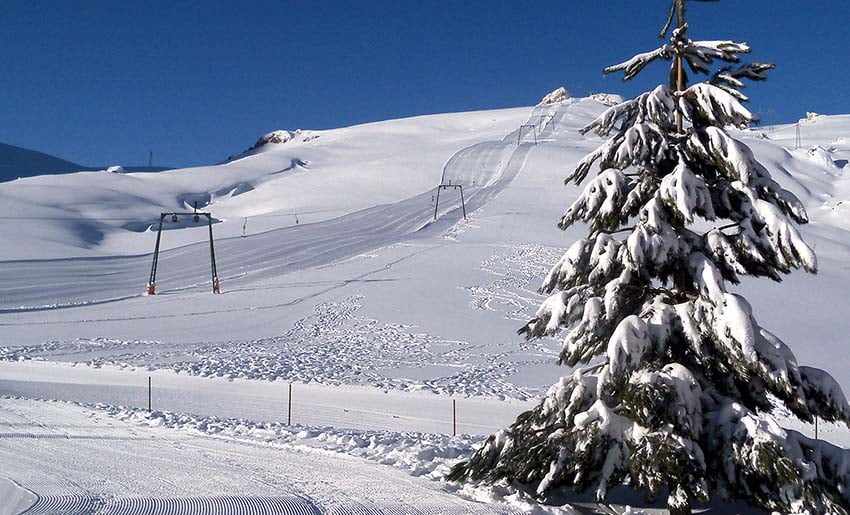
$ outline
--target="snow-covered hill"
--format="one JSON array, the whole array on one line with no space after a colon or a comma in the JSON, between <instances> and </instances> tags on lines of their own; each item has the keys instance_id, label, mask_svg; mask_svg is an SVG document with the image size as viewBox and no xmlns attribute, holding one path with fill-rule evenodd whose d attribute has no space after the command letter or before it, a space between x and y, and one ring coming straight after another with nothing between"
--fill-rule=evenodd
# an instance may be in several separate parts
<instances>
[{"instance_id":1,"label":"snow-covered hill","mask_svg":"<svg viewBox=\"0 0 850 515\"><path fill-rule=\"evenodd\" d=\"M515 333L541 300L535 291L548 268L572 241L584 235L581 227L562 232L554 224L579 192L562 181L578 159L602 141L577 131L607 107L604 95L536 107L416 117L331 130L271 133L265 143L226 164L153 173L85 172L27 178L0 185L0 311L0 357L4 360L0 392L142 406L141 393L120 380L123 367L156 368L194 375L245 379L247 392L240 412L218 412L216 402L192 402L193 394L163 396L161 409L264 420L275 417L264 401L280 398L282 382L313 383L332 418L311 421L358 429L433 430L448 424L447 398L484 397L505 409L458 407L463 431L485 433L526 406L567 370L554 364L560 344L557 340L525 342ZM741 286L761 323L789 343L801 363L826 369L850 392L850 355L846 351L850 327L846 299L850 284L850 116L817 116L800 123L801 148L797 150L795 124L739 132L781 184L804 200L812 222L801 230L820 256L819 275L794 274L781 284L750 280ZM195 203L212 214L223 296L211 294L207 230L187 217L164 227L156 296L144 296L160 212L185 211ZM72 374L32 372L33 363L15 364L32 359L93 364ZM342 399L357 389L410 393L371 398L372 405L348 411ZM469 221L464 221L458 191L442 189L435 222L435 185L462 185ZM844 445L850 444L847 429L821 426L821 435ZM433 399L420 405L413 394Z\"/></svg>"},{"instance_id":2,"label":"snow-covered hill","mask_svg":"<svg viewBox=\"0 0 850 515\"><path fill-rule=\"evenodd\" d=\"M496 113L486 112L421 117L319 132L282 144L262 145L241 158L221 165L174 170L157 174L93 172L35 177L0 185L0 216L16 221L1 227L0 237L23 244L0 249L0 259L133 254L152 251L151 234L144 234L159 218L160 211L185 211L197 201L200 208L211 210L216 218L228 222L215 227L219 237L240 236L246 218L248 235L301 223L313 223L381 204L399 201L430 189L438 182L444 162L457 150L485 139L500 138L527 120L529 109L513 109ZM163 242L167 248L205 239L205 228L170 232Z\"/></svg>"},{"instance_id":3,"label":"snow-covered hill","mask_svg":"<svg viewBox=\"0 0 850 515\"><path fill-rule=\"evenodd\" d=\"M252 347L275 347L272 341L325 310L370 311L381 324L413 324L439 340L491 345L498 340L517 349L513 331L539 300L533 292L547 267L581 231L560 232L554 224L578 191L560 184L578 157L599 143L595 136L581 136L577 130L607 106L596 99L571 99L550 106L418 117L317 132L288 132L289 140L261 145L244 157L222 165L150 173L85 172L34 177L0 185L0 238L9 243L0 248L0 306L6 345L38 345L53 339L71 342L83 339L154 340L176 345L210 345L237 341ZM743 285L764 324L787 338L803 361L825 366L847 385L843 353L825 358L822 350L799 348L794 340L819 341L820 348L842 348L847 321L839 314L848 280L848 166L850 116L818 116L801 122L802 149L795 150L796 126L790 125L741 133L774 175L806 203L812 222L802 230L820 255L820 275L793 274L782 286L759 281ZM208 229L185 216L175 224L166 218L156 298L143 298L160 211L187 211L195 202L213 214L219 272L226 296L205 295L209 288ZM548 384L558 374L549 355L538 360L547 375L523 374L535 367L494 364L520 399ZM440 380L448 391L495 394L493 385L467 390L455 381L469 363L459 358L430 373L415 373L400 382ZM435 186L441 182L463 185L471 222L462 221L458 192L443 189L438 220L434 221ZM405 277L369 283L367 277L403 268ZM272 376L304 378L288 363ZM215 371L252 377L258 372L235 368ZM383 374L379 382L395 383L395 371ZM427 263L411 268L402 263L413 259ZM174 306L187 302L192 316ZM388 370L401 365L389 358ZM822 309L803 309L819 303Z\"/></svg>"}]
</instances>

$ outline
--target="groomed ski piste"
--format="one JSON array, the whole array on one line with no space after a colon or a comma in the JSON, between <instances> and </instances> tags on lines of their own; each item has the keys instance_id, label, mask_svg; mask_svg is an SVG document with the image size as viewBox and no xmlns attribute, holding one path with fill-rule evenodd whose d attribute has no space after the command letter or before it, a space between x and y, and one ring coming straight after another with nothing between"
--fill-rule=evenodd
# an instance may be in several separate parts
<instances>
[{"instance_id":1,"label":"groomed ski piste","mask_svg":"<svg viewBox=\"0 0 850 515\"><path fill-rule=\"evenodd\" d=\"M602 141L578 131L606 108L607 96L596 96L535 107L417 117L332 130L286 132L288 142L264 144L219 165L154 173L124 173L120 170L39 176L0 184L0 398L0 513L652 513L657 509L623 493L605 507L574 495L544 507L510 486L453 485L442 479L452 464L469 455L485 436L508 425L570 369L555 366L560 340L525 341L515 333L542 300L536 290L548 269L584 228L560 232L555 223L580 190L562 182L577 160ZM802 363L829 371L847 391L850 385L846 296L850 283L850 116L810 116L796 123L739 132L781 184L803 200L812 222L801 229L819 256L819 275L792 274L782 284L741 284L759 322L787 342ZM221 295L212 294L207 227L186 217L164 223L155 295L145 295L160 212L191 211L195 203L212 216ZM820 423L819 438L850 447L847 428ZM814 429L775 413L780 424L813 436ZM435 207L437 184L462 185L467 219L457 190L444 188ZM706 513L749 513L744 507L711 506ZM147 412L149 379L152 410Z\"/></svg>"}]
</instances>

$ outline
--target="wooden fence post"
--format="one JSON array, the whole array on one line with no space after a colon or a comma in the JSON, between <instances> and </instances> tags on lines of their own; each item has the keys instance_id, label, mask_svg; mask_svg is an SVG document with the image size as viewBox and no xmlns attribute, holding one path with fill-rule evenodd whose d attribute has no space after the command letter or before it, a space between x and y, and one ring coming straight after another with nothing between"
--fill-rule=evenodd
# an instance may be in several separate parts
<instances>
[{"instance_id":1,"label":"wooden fence post","mask_svg":"<svg viewBox=\"0 0 850 515\"><path fill-rule=\"evenodd\" d=\"M453 412L452 415L453 419L452 423L453 431L453 436L456 436L457 432L456 417L457 410L456 409L456 400L452 398L452 408Z\"/></svg>"}]
</instances>

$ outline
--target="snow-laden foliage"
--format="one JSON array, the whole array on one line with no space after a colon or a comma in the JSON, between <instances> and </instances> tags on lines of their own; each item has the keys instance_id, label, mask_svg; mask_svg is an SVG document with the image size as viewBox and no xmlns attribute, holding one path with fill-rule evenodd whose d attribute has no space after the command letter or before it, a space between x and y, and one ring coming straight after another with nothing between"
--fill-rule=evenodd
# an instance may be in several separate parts
<instances>
[{"instance_id":1,"label":"snow-laden foliage","mask_svg":"<svg viewBox=\"0 0 850 515\"><path fill-rule=\"evenodd\" d=\"M794 225L808 222L801 202L777 183L746 145L729 134L726 129L746 127L757 119L743 105L743 79L762 80L772 65L754 64L723 68L706 81L676 90L665 85L613 106L585 128L609 139L581 160L566 181L586 183L582 193L560 218L561 229L584 221L590 234L572 245L544 279L541 291L550 295L520 332L531 338L566 332L559 362L569 366L587 365L552 387L538 407L521 415L513 426L490 437L472 459L456 466L449 478L488 481L511 480L530 486L542 497L562 486L593 490L601 501L613 486L628 485L645 492L650 500L665 494L671 513L690 513L690 505L717 496L726 500L741 499L770 511L844 514L850 512L850 452L780 428L769 415L777 401L802 420L850 421L850 406L836 381L824 371L798 365L788 345L757 323L751 304L728 288L745 276L765 276L775 280L797 268L816 273L817 259ZM623 71L629 80L653 60L682 58L694 72L707 73L714 60L736 63L749 46L729 41L690 41L684 24L673 31L672 43L604 70Z\"/></svg>"},{"instance_id":2,"label":"snow-laden foliage","mask_svg":"<svg viewBox=\"0 0 850 515\"><path fill-rule=\"evenodd\" d=\"M671 77L675 76L677 71L675 57L680 53L692 71L699 73L708 73L711 65L716 60L733 63L738 63L740 59L739 54L745 54L751 51L749 45L728 40L712 41L693 41L687 38L687 24L682 27L673 30L670 42L654 50L639 54L621 63L605 68L602 72L606 74L620 71L624 71L624 80L630 80L638 74L649 64L659 59L673 61L673 66L671 70ZM745 70L741 69L740 77L750 78L747 74L752 72L756 80L764 80L760 74L765 71L759 68L760 64L755 64ZM675 83L671 79L671 87L675 87ZM729 71L724 68L723 73Z\"/></svg>"}]
</instances>

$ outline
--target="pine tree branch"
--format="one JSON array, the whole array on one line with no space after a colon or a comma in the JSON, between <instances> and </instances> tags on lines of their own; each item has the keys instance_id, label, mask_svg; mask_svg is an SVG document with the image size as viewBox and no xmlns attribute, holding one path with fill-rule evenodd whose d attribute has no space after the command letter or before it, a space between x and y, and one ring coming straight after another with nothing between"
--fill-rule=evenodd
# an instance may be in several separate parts
<instances>
[{"instance_id":1,"label":"pine tree branch","mask_svg":"<svg viewBox=\"0 0 850 515\"><path fill-rule=\"evenodd\" d=\"M607 230L599 229L592 232L591 235L594 236L598 234L607 234L611 235L623 232L633 231L636 227L629 227L625 228L610 231L612 230Z\"/></svg>"},{"instance_id":2,"label":"pine tree branch","mask_svg":"<svg viewBox=\"0 0 850 515\"><path fill-rule=\"evenodd\" d=\"M662 30L657 37L660 39L664 39L672 23L675 14L676 8L676 4L675 0L672 3L666 22Z\"/></svg>"},{"instance_id":3,"label":"pine tree branch","mask_svg":"<svg viewBox=\"0 0 850 515\"><path fill-rule=\"evenodd\" d=\"M702 235L702 238L704 238L711 232L716 230L720 232L721 232L727 229L740 228L740 223L738 222L733 222L726 225L724 225L720 227L716 227L707 232Z\"/></svg>"},{"instance_id":4,"label":"pine tree branch","mask_svg":"<svg viewBox=\"0 0 850 515\"><path fill-rule=\"evenodd\" d=\"M701 295L697 292L675 289L670 289L662 287L653 287L637 285L631 285L627 284L619 287L624 288L631 289L655 295L665 295L674 301L685 302L692 300L696 300Z\"/></svg>"}]
</instances>

